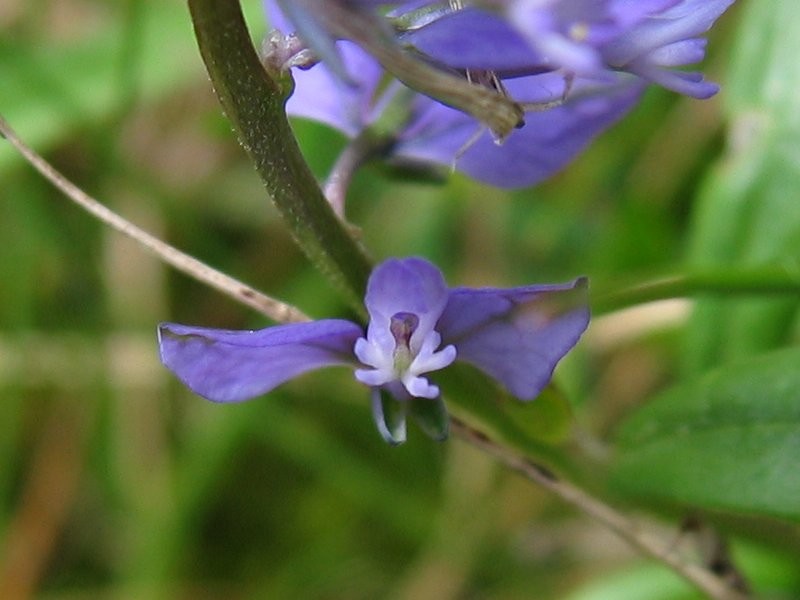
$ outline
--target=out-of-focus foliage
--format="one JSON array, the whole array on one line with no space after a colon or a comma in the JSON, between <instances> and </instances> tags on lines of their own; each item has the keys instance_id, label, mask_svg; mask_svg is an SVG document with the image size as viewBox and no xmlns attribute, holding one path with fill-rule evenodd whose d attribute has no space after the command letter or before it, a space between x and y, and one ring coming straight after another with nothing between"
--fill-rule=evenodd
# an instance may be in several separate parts
<instances>
[{"instance_id":1,"label":"out-of-focus foliage","mask_svg":"<svg viewBox=\"0 0 800 600\"><path fill-rule=\"evenodd\" d=\"M792 349L766 353L754 359L736 361L707 375L701 379L680 385L652 401L625 424L619 443L620 458L616 475L621 486L703 507L730 509L746 513L773 515L800 521L800 478L793 476L795 460L800 452L800 403L796 400L800 385L800 352Z\"/></svg>"},{"instance_id":2,"label":"out-of-focus foliage","mask_svg":"<svg viewBox=\"0 0 800 600\"><path fill-rule=\"evenodd\" d=\"M689 261L694 266L761 266L773 264L795 269L800 268L800 203L796 197L800 178L800 66L795 58L800 50L800 18L788 3L778 1L748 4L732 55L726 89L722 100L729 130L725 154L709 170L697 202L690 240ZM732 357L752 354L796 341L797 296L765 299L706 299L699 303L687 331L685 367L690 371L701 371Z\"/></svg>"},{"instance_id":3,"label":"out-of-focus foliage","mask_svg":"<svg viewBox=\"0 0 800 600\"><path fill-rule=\"evenodd\" d=\"M390 449L373 430L363 390L345 369L309 374L260 400L236 406L213 406L181 388L157 362L154 326L163 319L226 328L264 327L263 318L168 269L69 205L4 145L0 148L0 597L258 597L351 598L692 598L694 593L665 571L658 574L611 534L457 440L437 445L412 428L406 445ZM597 289L691 266L796 264L800 164L797 99L798 12L779 0L740 0L711 33L708 73L724 85L720 96L704 103L652 89L636 112L600 140L565 172L533 190L505 193L454 176L445 182L425 181L374 164L357 174L347 213L375 257L421 254L438 263L452 285L515 285L588 275ZM7 0L0 5L0 112L68 177L130 218L200 258L320 318L346 315L344 305L293 245L220 112L204 73L184 4L151 0ZM780 365L785 382L796 378L792 349L773 356L764 350L797 343L796 298L766 300L703 298L689 317L687 302L658 303L639 312L597 317L579 350L558 372L557 381L574 414L575 464L590 466L584 482L602 494L617 429L629 414L615 494L629 508L663 510L673 523L699 505L731 540L734 560L759 593L785 599L800 596L800 532L795 524L763 515L797 514L739 502L711 502L681 478L714 447L662 436L669 455L651 450L656 441L631 434L650 414L691 426L757 406L796 415L800 392L773 379L730 404L688 383L716 366L733 371L729 386ZM344 140L321 127L298 121L296 131L315 172L323 176ZM773 436L751 450L756 475L797 487L798 469L755 459L780 450ZM508 417L524 425L527 414L553 418L559 430L550 438L534 425L529 430L545 442L565 439L563 399L550 396L544 410L524 405ZM258 1L244 3L257 38L264 33ZM732 453L713 461L741 478ZM640 461L632 473L641 485L624 482L626 460ZM741 368L722 365L735 356L745 358ZM796 429L785 446L797 454ZM700 411L705 400L715 405L710 417ZM754 437L759 418L744 422Z\"/></svg>"}]
</instances>

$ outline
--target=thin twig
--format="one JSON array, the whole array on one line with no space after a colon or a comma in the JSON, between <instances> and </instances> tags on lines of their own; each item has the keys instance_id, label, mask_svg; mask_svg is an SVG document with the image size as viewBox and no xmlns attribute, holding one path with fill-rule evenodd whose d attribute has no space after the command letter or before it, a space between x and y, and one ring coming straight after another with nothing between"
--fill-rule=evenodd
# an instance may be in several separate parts
<instances>
[{"instance_id":1,"label":"thin twig","mask_svg":"<svg viewBox=\"0 0 800 600\"><path fill-rule=\"evenodd\" d=\"M25 158L35 169L71 200L102 222L138 243L147 250L179 271L198 280L265 315L274 321L283 323L307 321L308 317L295 307L267 296L253 288L211 267L148 233L130 222L87 194L67 179L43 158L22 141L1 115L0 117L0 132Z\"/></svg>"},{"instance_id":2,"label":"thin twig","mask_svg":"<svg viewBox=\"0 0 800 600\"><path fill-rule=\"evenodd\" d=\"M714 600L746 600L748 596L737 590L730 587L726 581L700 565L687 562L678 555L672 546L663 544L658 538L642 530L631 520L611 507L569 483L560 479L548 469L498 444L479 431L456 419L451 419L451 430L468 442L498 459L503 464L556 495L585 514L606 526L644 554L664 564L702 591Z\"/></svg>"}]
</instances>

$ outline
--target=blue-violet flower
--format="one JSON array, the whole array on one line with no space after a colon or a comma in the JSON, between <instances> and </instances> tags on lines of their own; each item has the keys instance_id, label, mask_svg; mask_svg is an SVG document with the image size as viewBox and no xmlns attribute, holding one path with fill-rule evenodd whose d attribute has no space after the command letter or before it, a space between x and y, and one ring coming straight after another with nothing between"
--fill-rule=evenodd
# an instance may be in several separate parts
<instances>
[{"instance_id":1,"label":"blue-violet flower","mask_svg":"<svg viewBox=\"0 0 800 600\"><path fill-rule=\"evenodd\" d=\"M365 302L370 318L367 329L347 320L329 319L270 327L254 331L231 331L164 323L158 327L161 361L194 392L214 402L237 402L254 398L305 372L326 366L347 365L355 368L355 379L371 388L373 416L383 439L394 444L404 442L406 413L413 415L427 432L440 439L447 436L447 420L439 388L428 376L458 360L469 362L502 384L510 393L522 400L533 400L549 382L556 364L575 344L590 321L583 278L561 285L535 285L505 289L491 288L448 288L439 269L421 258L390 259L375 268L369 279Z\"/></svg>"},{"instance_id":2,"label":"blue-violet flower","mask_svg":"<svg viewBox=\"0 0 800 600\"><path fill-rule=\"evenodd\" d=\"M342 0L264 0L272 26L287 30L295 26L324 61L308 70L295 72L296 88L286 107L290 114L323 122L354 138L373 129L385 133L387 120L393 124L392 140L379 146L384 156L393 162L453 166L471 177L498 187L516 188L535 184L559 171L595 137L632 110L648 82L694 97L706 98L717 92L719 86L704 79L701 73L678 69L702 61L706 50L703 35L735 0L466 0L393 2ZM495 140L490 135L476 136L479 125L473 116L451 107L445 98L412 93L396 79L387 85L386 73L367 48L327 35L317 17L331 1L379 18L395 45L426 64L503 94L527 110L521 127ZM288 22L278 5L291 17Z\"/></svg>"}]
</instances>

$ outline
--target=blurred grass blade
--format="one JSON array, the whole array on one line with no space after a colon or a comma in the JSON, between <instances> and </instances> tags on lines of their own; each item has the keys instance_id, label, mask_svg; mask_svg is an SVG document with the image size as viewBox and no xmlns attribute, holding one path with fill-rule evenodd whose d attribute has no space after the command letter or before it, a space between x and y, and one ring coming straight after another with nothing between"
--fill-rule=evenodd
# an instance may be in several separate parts
<instances>
[{"instance_id":1,"label":"blurred grass blade","mask_svg":"<svg viewBox=\"0 0 800 600\"><path fill-rule=\"evenodd\" d=\"M706 179L692 231L689 257L690 269L697 270L719 267L744 266L750 268L767 264L778 264L795 271L800 269L800 206L796 192L800 187L800 164L797 160L796 140L800 134L800 61L800 15L790 3L750 2L746 6L728 84L723 92L730 129L727 154ZM781 346L789 340L792 322L797 312L798 297L786 299L706 300L700 302L687 330L684 365L689 373L702 372L705 368L731 358Z\"/></svg>"}]
</instances>

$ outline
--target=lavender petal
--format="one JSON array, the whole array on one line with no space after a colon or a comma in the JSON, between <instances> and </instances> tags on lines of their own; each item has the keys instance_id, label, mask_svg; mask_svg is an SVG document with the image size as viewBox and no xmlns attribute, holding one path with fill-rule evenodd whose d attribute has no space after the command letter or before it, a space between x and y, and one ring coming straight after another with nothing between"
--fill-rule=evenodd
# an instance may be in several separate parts
<instances>
[{"instance_id":1,"label":"lavender petal","mask_svg":"<svg viewBox=\"0 0 800 600\"><path fill-rule=\"evenodd\" d=\"M363 334L361 327L348 321L331 319L312 322L277 326L255 331L232 331L164 323L158 329L161 360L185 384L197 394L215 402L238 402L264 394L287 380L311 370L328 366L354 364L352 350L357 338Z\"/></svg>"},{"instance_id":2,"label":"lavender petal","mask_svg":"<svg viewBox=\"0 0 800 600\"><path fill-rule=\"evenodd\" d=\"M556 364L577 342L589 323L589 311L586 299L586 279L578 279L570 283L559 285L537 285L506 289L486 288L480 289L458 288L452 290L447 306L437 326L445 342L454 344L458 351L458 359L471 363L500 382L515 396L523 400L533 399L549 382Z\"/></svg>"}]
</instances>

